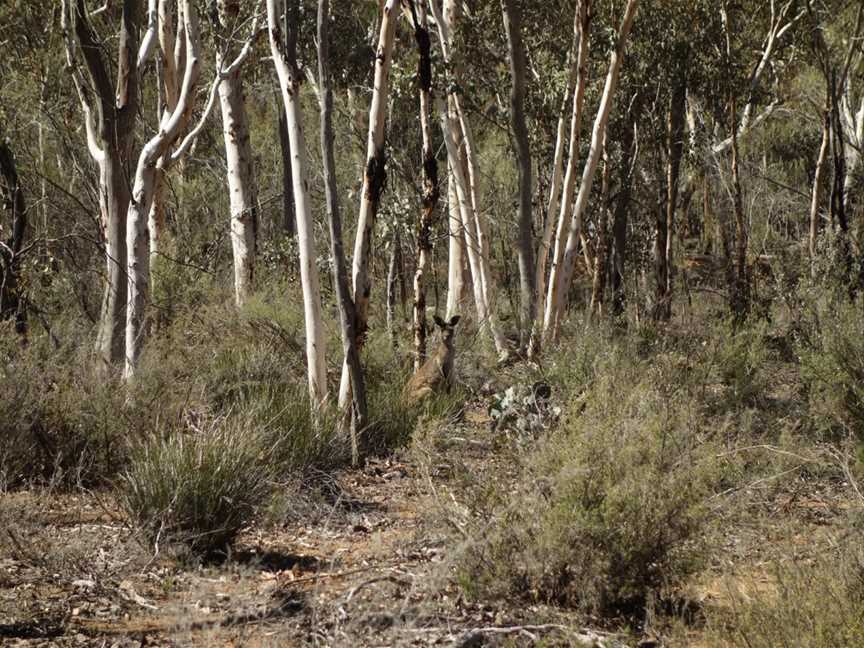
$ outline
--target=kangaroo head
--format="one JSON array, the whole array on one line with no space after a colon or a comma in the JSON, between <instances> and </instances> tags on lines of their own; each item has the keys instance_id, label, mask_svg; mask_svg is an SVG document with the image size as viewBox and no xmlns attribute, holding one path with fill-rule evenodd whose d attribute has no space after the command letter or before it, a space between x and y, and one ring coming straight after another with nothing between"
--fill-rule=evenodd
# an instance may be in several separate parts
<instances>
[{"instance_id":1,"label":"kangaroo head","mask_svg":"<svg viewBox=\"0 0 864 648\"><path fill-rule=\"evenodd\" d=\"M449 349L453 349L453 341L455 333L455 328L460 320L460 315L454 315L449 322L447 322L435 314L434 319L435 324L441 329L442 343Z\"/></svg>"}]
</instances>

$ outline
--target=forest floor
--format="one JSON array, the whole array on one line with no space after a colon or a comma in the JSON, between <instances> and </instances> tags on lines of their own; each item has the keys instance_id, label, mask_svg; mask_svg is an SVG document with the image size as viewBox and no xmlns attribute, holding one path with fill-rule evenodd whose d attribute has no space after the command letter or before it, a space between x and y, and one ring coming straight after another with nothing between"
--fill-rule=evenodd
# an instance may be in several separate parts
<instances>
[{"instance_id":1,"label":"forest floor","mask_svg":"<svg viewBox=\"0 0 864 648\"><path fill-rule=\"evenodd\" d=\"M347 646L458 645L596 645L601 646L718 645L702 636L699 619L705 606L732 606L732 590L747 596L769 595L775 586L769 566L777 558L800 561L819 554L831 541L846 504L838 489L803 481L779 492L771 490L770 499L752 498L746 521L729 528L722 553L691 584L684 597L686 604L672 615L690 620L676 623L668 636L615 635L571 612L516 602L481 605L465 601L447 569L448 541L440 529L449 507L460 508L455 464L479 476L507 457L492 451L494 435L481 407L453 422L442 451L429 462L408 450L320 480L318 500L287 505L275 519L245 532L232 555L224 561L193 564L167 547L142 546L108 494L84 491L61 494L45 490L0 494L0 646L274 646L297 645Z\"/></svg>"}]
</instances>

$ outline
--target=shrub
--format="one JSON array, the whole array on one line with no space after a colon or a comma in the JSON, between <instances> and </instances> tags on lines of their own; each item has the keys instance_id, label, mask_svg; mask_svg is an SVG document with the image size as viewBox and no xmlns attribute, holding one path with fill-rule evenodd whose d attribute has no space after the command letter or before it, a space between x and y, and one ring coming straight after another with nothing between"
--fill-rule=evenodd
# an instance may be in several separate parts
<instances>
[{"instance_id":1,"label":"shrub","mask_svg":"<svg viewBox=\"0 0 864 648\"><path fill-rule=\"evenodd\" d=\"M271 488L272 462L272 449L263 444L261 436L250 425L219 419L208 423L202 428L173 434L146 442L132 452L129 466L120 478L120 501L129 515L152 542L177 541L185 543L197 553L206 553L225 549L252 519L258 507L265 504Z\"/></svg>"},{"instance_id":2,"label":"shrub","mask_svg":"<svg viewBox=\"0 0 864 648\"><path fill-rule=\"evenodd\" d=\"M819 323L808 343L800 344L801 373L810 397L811 413L829 427L839 425L847 427L856 433L860 440L864 438L864 339L861 335L864 318L861 312L862 304L842 301L831 306L830 312L821 314Z\"/></svg>"},{"instance_id":3,"label":"shrub","mask_svg":"<svg viewBox=\"0 0 864 648\"><path fill-rule=\"evenodd\" d=\"M632 364L611 353L586 398L577 399L578 410L568 412L559 432L538 447L525 472L508 495L504 495L493 509L477 516L492 520L475 530L474 539L459 560L460 579L468 592L476 595L513 596L576 607L595 614L641 614L649 599L669 584L676 584L698 566L707 520L705 498L717 482L723 465L716 460L714 447L693 423L688 399L670 400L656 385L656 373L649 372L647 363Z\"/></svg>"},{"instance_id":4,"label":"shrub","mask_svg":"<svg viewBox=\"0 0 864 648\"><path fill-rule=\"evenodd\" d=\"M767 384L767 374L764 367L770 356L770 352L766 344L766 324L764 321L734 330L730 323L722 322L713 333L715 347L714 358L721 380L730 390L728 400L734 405L745 405L752 404L763 395Z\"/></svg>"},{"instance_id":5,"label":"shrub","mask_svg":"<svg viewBox=\"0 0 864 648\"><path fill-rule=\"evenodd\" d=\"M4 337L0 330L0 479L6 487L17 486L30 482L51 483L57 486L68 487L81 484L90 486L104 482L123 461L127 439L136 436L154 414L148 399L130 398L123 388L97 375L91 350L75 344L62 344L57 348L45 337L35 337L26 348L18 348L16 340ZM62 337L68 339L87 332L77 331Z\"/></svg>"}]
</instances>

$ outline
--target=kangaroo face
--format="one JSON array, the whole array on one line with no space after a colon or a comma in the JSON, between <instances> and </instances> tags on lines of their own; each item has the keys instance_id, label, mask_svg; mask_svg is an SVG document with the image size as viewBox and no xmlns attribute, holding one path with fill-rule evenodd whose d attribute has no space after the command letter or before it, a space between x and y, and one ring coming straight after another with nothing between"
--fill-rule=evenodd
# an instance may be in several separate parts
<instances>
[{"instance_id":1,"label":"kangaroo face","mask_svg":"<svg viewBox=\"0 0 864 648\"><path fill-rule=\"evenodd\" d=\"M449 349L453 349L453 342L455 334L455 327L461 319L459 315L454 315L449 322L447 322L435 314L434 319L435 324L442 330L442 343Z\"/></svg>"}]
</instances>

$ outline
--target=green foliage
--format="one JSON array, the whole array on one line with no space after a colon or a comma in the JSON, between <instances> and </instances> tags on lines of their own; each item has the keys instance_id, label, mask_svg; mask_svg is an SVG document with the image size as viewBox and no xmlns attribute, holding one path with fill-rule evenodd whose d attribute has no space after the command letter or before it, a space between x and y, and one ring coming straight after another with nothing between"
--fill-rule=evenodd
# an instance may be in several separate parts
<instances>
[{"instance_id":1,"label":"green foliage","mask_svg":"<svg viewBox=\"0 0 864 648\"><path fill-rule=\"evenodd\" d=\"M125 398L123 391L97 374L89 350L72 343L65 343L56 348L48 338L41 337L22 349L11 327L0 328L0 488L23 485L32 481L50 482L56 485L69 486L78 484L93 485L111 475L124 455L127 441L140 435L150 419L156 414L146 398ZM86 340L86 332L74 330L57 331L65 340L78 336Z\"/></svg>"},{"instance_id":2,"label":"green foliage","mask_svg":"<svg viewBox=\"0 0 864 648\"><path fill-rule=\"evenodd\" d=\"M864 440L864 340L861 335L864 318L861 311L862 305L860 299L854 303L843 301L832 303L819 314L813 328L813 333L806 342L799 345L802 377L808 389L811 411L820 427L841 426L852 430L860 440Z\"/></svg>"},{"instance_id":3,"label":"green foliage","mask_svg":"<svg viewBox=\"0 0 864 648\"><path fill-rule=\"evenodd\" d=\"M748 325L743 328L735 329L730 322L722 322L713 334L714 358L720 378L730 391L728 400L738 406L752 404L764 391L767 385L766 364L770 358L770 351L766 345L767 325L763 322Z\"/></svg>"},{"instance_id":4,"label":"green foliage","mask_svg":"<svg viewBox=\"0 0 864 648\"><path fill-rule=\"evenodd\" d=\"M705 499L720 479L724 464L717 461L708 435L696 428L687 399L668 400L647 363L629 361L613 350L603 360L598 377L586 396L575 400L560 429L538 448L510 495L502 495L481 518L490 518L460 559L461 582L472 595L512 596L573 606L597 614L640 614L651 597L693 571L699 563L708 520Z\"/></svg>"},{"instance_id":5,"label":"green foliage","mask_svg":"<svg viewBox=\"0 0 864 648\"><path fill-rule=\"evenodd\" d=\"M206 553L227 548L244 526L251 521L257 509L268 500L274 470L273 453L253 426L242 420L219 419L202 423L197 429L178 431L146 441L132 452L129 465L120 478L120 502L129 515L142 529L150 541L156 544L172 541L182 541L197 553Z\"/></svg>"}]
</instances>

